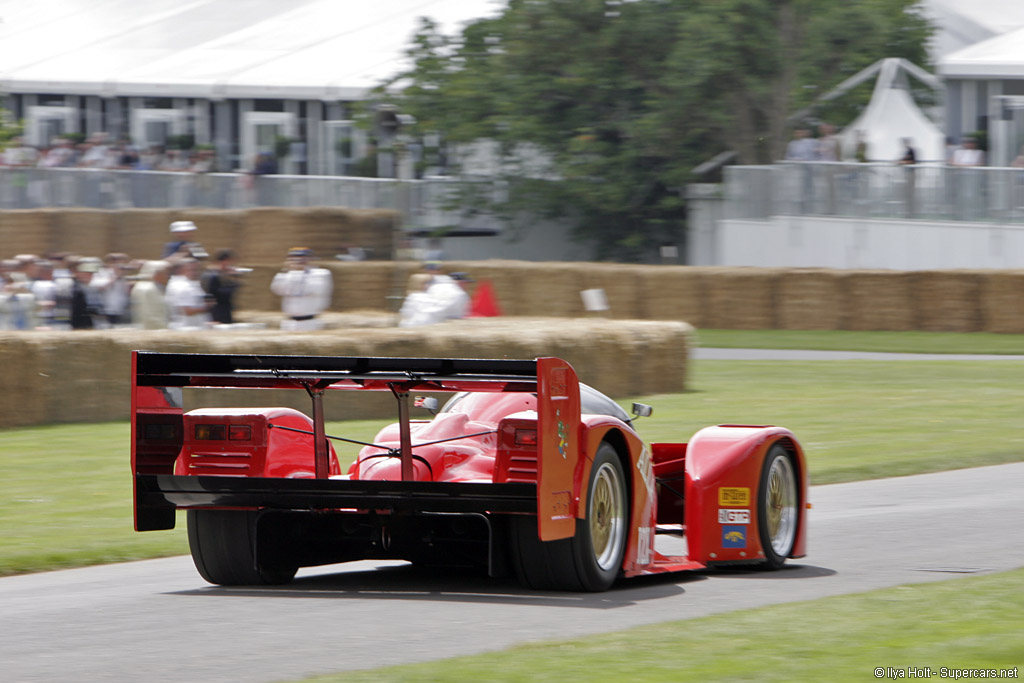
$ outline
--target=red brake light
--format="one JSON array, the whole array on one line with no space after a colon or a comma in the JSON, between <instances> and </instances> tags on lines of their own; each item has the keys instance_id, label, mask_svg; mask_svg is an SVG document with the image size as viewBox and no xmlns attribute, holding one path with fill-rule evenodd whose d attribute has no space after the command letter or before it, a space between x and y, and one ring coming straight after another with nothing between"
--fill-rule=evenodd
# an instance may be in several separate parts
<instances>
[{"instance_id":1,"label":"red brake light","mask_svg":"<svg viewBox=\"0 0 1024 683\"><path fill-rule=\"evenodd\" d=\"M252 434L252 430L250 425L229 425L229 440L244 440L246 441L251 440Z\"/></svg>"},{"instance_id":2,"label":"red brake light","mask_svg":"<svg viewBox=\"0 0 1024 683\"><path fill-rule=\"evenodd\" d=\"M225 425L219 424L195 424L194 436L196 440L224 440L226 437L226 429Z\"/></svg>"},{"instance_id":3,"label":"red brake light","mask_svg":"<svg viewBox=\"0 0 1024 683\"><path fill-rule=\"evenodd\" d=\"M515 429L514 442L516 446L537 446L537 431L534 429Z\"/></svg>"}]
</instances>

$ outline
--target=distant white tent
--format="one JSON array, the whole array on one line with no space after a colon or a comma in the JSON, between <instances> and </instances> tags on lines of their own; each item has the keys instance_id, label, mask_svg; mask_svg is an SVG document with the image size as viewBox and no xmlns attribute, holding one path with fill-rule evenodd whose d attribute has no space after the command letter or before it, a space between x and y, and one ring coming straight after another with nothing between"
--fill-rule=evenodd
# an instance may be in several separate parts
<instances>
[{"instance_id":1,"label":"distant white tent","mask_svg":"<svg viewBox=\"0 0 1024 683\"><path fill-rule=\"evenodd\" d=\"M831 99L878 74L871 100L859 117L845 128L840 135L845 157L851 157L856 144L857 131L862 131L868 147L866 156L873 161L896 161L904 155L903 138L911 138L918 162L945 161L945 135L921 110L914 101L909 91L907 73L934 88L940 89L941 85L935 77L903 59L891 58L881 60L838 86L823 99Z\"/></svg>"}]
</instances>

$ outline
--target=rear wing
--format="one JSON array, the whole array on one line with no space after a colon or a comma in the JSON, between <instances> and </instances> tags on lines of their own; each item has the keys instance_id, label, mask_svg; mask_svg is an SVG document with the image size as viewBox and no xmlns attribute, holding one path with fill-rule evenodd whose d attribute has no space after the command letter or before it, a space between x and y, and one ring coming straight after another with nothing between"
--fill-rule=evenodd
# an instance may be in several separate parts
<instances>
[{"instance_id":1,"label":"rear wing","mask_svg":"<svg viewBox=\"0 0 1024 683\"><path fill-rule=\"evenodd\" d=\"M190 354L132 351L132 440L131 463L135 487L136 526L138 530L173 528L175 508L207 506L234 507L370 507L376 490L369 483L328 479L329 449L324 427L323 395L334 390L391 392L396 399L400 432L403 482L391 482L381 506L447 510L453 507L451 498L463 499L455 508L463 509L468 490L483 486L487 489L473 492L482 511L522 511L523 487L529 487L530 511L537 511L541 538L548 540L570 536L574 530L572 495L580 418L578 379L569 363L553 357L533 360L255 355L247 354ZM183 442L183 390L190 388L298 389L310 395L317 480L247 479L226 484L223 477L173 476L173 466ZM459 392L464 391L535 392L538 397L538 484L446 484L413 481L412 441L409 426L409 395L413 392ZM520 503L494 500L506 494Z\"/></svg>"}]
</instances>

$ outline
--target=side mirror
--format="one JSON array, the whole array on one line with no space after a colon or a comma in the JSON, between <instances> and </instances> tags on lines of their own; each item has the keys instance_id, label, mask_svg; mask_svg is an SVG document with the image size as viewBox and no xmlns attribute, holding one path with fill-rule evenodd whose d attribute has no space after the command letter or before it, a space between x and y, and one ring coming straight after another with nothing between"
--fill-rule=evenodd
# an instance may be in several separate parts
<instances>
[{"instance_id":1,"label":"side mirror","mask_svg":"<svg viewBox=\"0 0 1024 683\"><path fill-rule=\"evenodd\" d=\"M439 404L437 397L425 397L417 396L414 400L414 406L423 408L427 410L432 414L436 414Z\"/></svg>"},{"instance_id":2,"label":"side mirror","mask_svg":"<svg viewBox=\"0 0 1024 683\"><path fill-rule=\"evenodd\" d=\"M635 417L649 417L653 412L653 407L649 405L640 403L632 403L632 412Z\"/></svg>"}]
</instances>

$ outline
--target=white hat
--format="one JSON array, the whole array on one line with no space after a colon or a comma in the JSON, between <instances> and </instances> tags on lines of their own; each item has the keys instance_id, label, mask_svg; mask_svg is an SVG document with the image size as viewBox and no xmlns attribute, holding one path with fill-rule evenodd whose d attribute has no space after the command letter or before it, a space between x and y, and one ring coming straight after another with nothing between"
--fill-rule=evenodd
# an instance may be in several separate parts
<instances>
[{"instance_id":1,"label":"white hat","mask_svg":"<svg viewBox=\"0 0 1024 683\"><path fill-rule=\"evenodd\" d=\"M187 232L197 230L196 225L191 221L175 221L170 224L170 232L177 233Z\"/></svg>"},{"instance_id":2,"label":"white hat","mask_svg":"<svg viewBox=\"0 0 1024 683\"><path fill-rule=\"evenodd\" d=\"M80 272L88 272L95 273L99 271L102 265L102 261L98 258L92 257L88 257L80 260L75 269Z\"/></svg>"}]
</instances>

